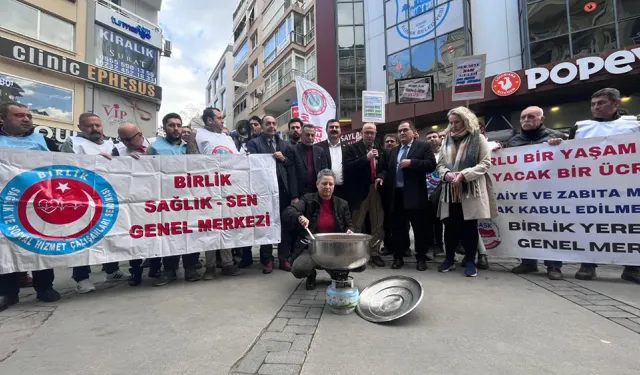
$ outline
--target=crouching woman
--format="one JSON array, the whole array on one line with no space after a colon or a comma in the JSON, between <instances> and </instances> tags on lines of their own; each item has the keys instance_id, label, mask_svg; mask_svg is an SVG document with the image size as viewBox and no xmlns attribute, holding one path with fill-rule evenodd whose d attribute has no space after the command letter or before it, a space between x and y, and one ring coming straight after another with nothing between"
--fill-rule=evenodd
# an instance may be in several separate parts
<instances>
[{"instance_id":1,"label":"crouching woman","mask_svg":"<svg viewBox=\"0 0 640 375\"><path fill-rule=\"evenodd\" d=\"M289 226L298 232L298 238L303 238L306 234L305 226L312 233L353 233L353 225L347 201L333 195L335 183L335 174L329 169L319 171L316 184L318 192L306 194L297 202L285 209L283 213L283 224ZM306 290L315 290L317 269L321 269L312 260L307 246L297 241L291 273L298 279L306 278ZM353 272L361 272L367 266L363 266Z\"/></svg>"}]
</instances>

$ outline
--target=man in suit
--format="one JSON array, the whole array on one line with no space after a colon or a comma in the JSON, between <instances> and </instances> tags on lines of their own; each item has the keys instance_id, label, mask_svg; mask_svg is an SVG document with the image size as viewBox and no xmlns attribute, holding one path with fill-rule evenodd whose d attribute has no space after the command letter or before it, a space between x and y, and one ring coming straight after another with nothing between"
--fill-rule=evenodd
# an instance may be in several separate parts
<instances>
[{"instance_id":1,"label":"man in suit","mask_svg":"<svg viewBox=\"0 0 640 375\"><path fill-rule=\"evenodd\" d=\"M427 200L425 175L434 171L436 167L436 161L431 146L414 138L415 127L411 121L402 121L397 129L400 140L400 145L391 151L388 158L387 168L376 182L387 185L387 196L392 215L392 229L394 256L393 269L400 269L404 264L402 257L405 249L400 245L406 242L408 236L407 221L411 223L414 233L417 265L416 270L421 271L428 269L426 264L428 245L426 235Z\"/></svg>"},{"instance_id":2,"label":"man in suit","mask_svg":"<svg viewBox=\"0 0 640 375\"><path fill-rule=\"evenodd\" d=\"M290 155L288 142L281 139L276 133L276 121L274 117L267 115L261 120L262 126L262 133L258 136L250 140L247 145L247 151L251 154L271 154L276 161L276 170L278 182L280 214L292 203L291 197L298 196L298 192L292 189L297 187L295 181L295 174L292 160L284 155ZM290 255L291 244L289 232L283 224L281 227L281 242L278 247L279 269L289 272L292 269L288 259ZM273 245L269 244L260 246L260 256L264 274L270 274L273 270Z\"/></svg>"},{"instance_id":3,"label":"man in suit","mask_svg":"<svg viewBox=\"0 0 640 375\"><path fill-rule=\"evenodd\" d=\"M290 156L286 156L294 162L295 174L296 178L293 182L297 185L291 189L298 194L291 197L296 201L305 194L309 193L313 193L317 191L316 182L318 172L324 169L329 169L329 158L322 148L314 144L316 130L314 126L310 124L305 124L302 129L301 142L289 150Z\"/></svg>"},{"instance_id":4,"label":"man in suit","mask_svg":"<svg viewBox=\"0 0 640 375\"><path fill-rule=\"evenodd\" d=\"M362 140L348 147L346 153L344 168L346 193L352 212L353 223L356 232L362 233L365 222L368 217L372 236L371 261L373 265L383 268L385 264L380 255L380 247L384 237L384 213L381 198L375 182L377 173L384 164L384 154L376 148L374 144L377 132L375 123L366 123L362 129Z\"/></svg>"},{"instance_id":5,"label":"man in suit","mask_svg":"<svg viewBox=\"0 0 640 375\"><path fill-rule=\"evenodd\" d=\"M341 129L339 121L335 119L332 119L327 122L326 128L328 139L317 144L324 149L326 155L328 155L329 168L333 171L336 176L334 191L334 195L347 200L345 188L345 178L344 167L346 155L347 144L341 141Z\"/></svg>"}]
</instances>

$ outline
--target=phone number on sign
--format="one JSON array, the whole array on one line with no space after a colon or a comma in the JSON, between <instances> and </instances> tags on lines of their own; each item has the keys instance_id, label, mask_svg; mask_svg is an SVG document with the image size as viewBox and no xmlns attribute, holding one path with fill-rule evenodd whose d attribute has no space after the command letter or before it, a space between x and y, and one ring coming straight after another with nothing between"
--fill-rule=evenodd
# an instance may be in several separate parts
<instances>
[{"instance_id":1,"label":"phone number on sign","mask_svg":"<svg viewBox=\"0 0 640 375\"><path fill-rule=\"evenodd\" d=\"M156 78L154 73L130 64L104 57L105 58L99 59L99 65L105 68L114 70L124 74L148 81L155 84L156 82Z\"/></svg>"}]
</instances>

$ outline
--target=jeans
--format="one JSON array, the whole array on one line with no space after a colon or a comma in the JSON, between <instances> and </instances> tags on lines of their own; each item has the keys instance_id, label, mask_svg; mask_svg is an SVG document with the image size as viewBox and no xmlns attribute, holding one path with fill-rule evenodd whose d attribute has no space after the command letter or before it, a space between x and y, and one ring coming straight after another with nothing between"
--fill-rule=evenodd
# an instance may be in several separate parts
<instances>
[{"instance_id":1,"label":"jeans","mask_svg":"<svg viewBox=\"0 0 640 375\"><path fill-rule=\"evenodd\" d=\"M549 268L558 268L558 269L562 268L563 263L561 262L563 261L556 261L544 260L544 265ZM523 259L521 260L522 264L533 265L537 265L538 260L536 259Z\"/></svg>"},{"instance_id":2,"label":"jeans","mask_svg":"<svg viewBox=\"0 0 640 375\"><path fill-rule=\"evenodd\" d=\"M477 225L477 220L464 220L461 203L449 203L449 217L443 220L445 228L444 238L446 251L446 259L453 262L455 258L455 250L459 241L461 240L465 253L465 261L475 261L478 247L479 235Z\"/></svg>"}]
</instances>

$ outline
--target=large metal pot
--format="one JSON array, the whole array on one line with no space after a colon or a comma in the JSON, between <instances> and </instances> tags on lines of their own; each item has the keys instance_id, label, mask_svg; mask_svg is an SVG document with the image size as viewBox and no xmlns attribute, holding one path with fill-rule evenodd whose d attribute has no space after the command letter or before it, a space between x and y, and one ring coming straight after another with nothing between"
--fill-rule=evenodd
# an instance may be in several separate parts
<instances>
[{"instance_id":1,"label":"large metal pot","mask_svg":"<svg viewBox=\"0 0 640 375\"><path fill-rule=\"evenodd\" d=\"M372 236L365 234L326 233L324 234L314 234L315 240L310 239L309 244L309 248L312 260L319 266L326 270L347 271L358 268L366 264L370 258L370 243Z\"/></svg>"}]
</instances>

